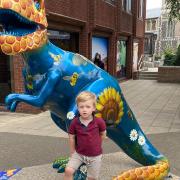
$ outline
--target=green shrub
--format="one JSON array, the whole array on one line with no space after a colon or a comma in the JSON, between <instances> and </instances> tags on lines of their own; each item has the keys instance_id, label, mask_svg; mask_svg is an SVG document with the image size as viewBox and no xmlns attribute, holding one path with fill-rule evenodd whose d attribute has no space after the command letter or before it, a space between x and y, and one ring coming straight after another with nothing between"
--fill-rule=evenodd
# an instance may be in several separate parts
<instances>
[{"instance_id":1,"label":"green shrub","mask_svg":"<svg viewBox=\"0 0 180 180\"><path fill-rule=\"evenodd\" d=\"M177 49L177 51L175 57L174 65L176 66L180 66L180 44Z\"/></svg>"},{"instance_id":2,"label":"green shrub","mask_svg":"<svg viewBox=\"0 0 180 180\"><path fill-rule=\"evenodd\" d=\"M164 66L173 66L175 62L175 57L176 57L172 49L168 48L164 51Z\"/></svg>"}]
</instances>

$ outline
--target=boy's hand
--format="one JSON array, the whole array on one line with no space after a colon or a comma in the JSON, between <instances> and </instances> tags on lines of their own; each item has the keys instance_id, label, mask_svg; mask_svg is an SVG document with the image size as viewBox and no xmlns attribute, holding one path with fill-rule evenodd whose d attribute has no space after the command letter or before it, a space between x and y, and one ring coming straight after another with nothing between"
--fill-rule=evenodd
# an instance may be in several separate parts
<instances>
[{"instance_id":1,"label":"boy's hand","mask_svg":"<svg viewBox=\"0 0 180 180\"><path fill-rule=\"evenodd\" d=\"M75 151L75 135L69 134L69 138L70 150L70 158L72 155Z\"/></svg>"},{"instance_id":2,"label":"boy's hand","mask_svg":"<svg viewBox=\"0 0 180 180\"><path fill-rule=\"evenodd\" d=\"M106 137L106 130L101 132L100 133L101 138L103 141Z\"/></svg>"}]
</instances>

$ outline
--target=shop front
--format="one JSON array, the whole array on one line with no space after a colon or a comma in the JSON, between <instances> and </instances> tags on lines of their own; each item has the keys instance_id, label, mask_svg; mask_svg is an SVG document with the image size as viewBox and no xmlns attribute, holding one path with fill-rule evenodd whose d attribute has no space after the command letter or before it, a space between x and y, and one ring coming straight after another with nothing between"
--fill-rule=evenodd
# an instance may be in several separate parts
<instances>
[{"instance_id":1,"label":"shop front","mask_svg":"<svg viewBox=\"0 0 180 180\"><path fill-rule=\"evenodd\" d=\"M93 36L92 39L92 53L91 58L92 56L92 61L101 68L105 70L106 71L108 71L108 38L97 36Z\"/></svg>"},{"instance_id":2,"label":"shop front","mask_svg":"<svg viewBox=\"0 0 180 180\"><path fill-rule=\"evenodd\" d=\"M117 43L117 53L116 68L116 77L119 79L124 78L126 77L127 63L126 64L127 58L127 41L125 40L118 40Z\"/></svg>"},{"instance_id":3,"label":"shop front","mask_svg":"<svg viewBox=\"0 0 180 180\"><path fill-rule=\"evenodd\" d=\"M6 96L10 93L11 93L11 80L10 63L10 57L6 55L1 52L0 55L0 105L4 105L5 102L4 101Z\"/></svg>"}]
</instances>

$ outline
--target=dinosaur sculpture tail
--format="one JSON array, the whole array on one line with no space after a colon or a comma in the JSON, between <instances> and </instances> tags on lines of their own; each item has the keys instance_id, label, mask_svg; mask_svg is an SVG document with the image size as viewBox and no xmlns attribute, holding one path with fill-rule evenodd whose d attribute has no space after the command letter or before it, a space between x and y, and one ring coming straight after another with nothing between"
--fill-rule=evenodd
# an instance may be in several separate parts
<instances>
[{"instance_id":1,"label":"dinosaur sculpture tail","mask_svg":"<svg viewBox=\"0 0 180 180\"><path fill-rule=\"evenodd\" d=\"M158 179L162 179L166 176L169 171L169 164L167 158L157 151L155 147L152 145L143 132L138 123L135 117L127 103L119 87L109 87L104 89L98 97L97 104L97 108L98 112L97 112L96 116L101 117L106 120L107 128L107 133L108 137L112 139L126 154L136 161L145 166L127 171L122 173L116 177L112 178L115 180L124 180L122 179L130 180L141 179L145 180Z\"/></svg>"},{"instance_id":2,"label":"dinosaur sculpture tail","mask_svg":"<svg viewBox=\"0 0 180 180\"><path fill-rule=\"evenodd\" d=\"M137 168L124 172L117 176L112 179L115 180L125 180L123 179L130 180L134 180L138 179L147 180L163 180L167 175L169 167L168 161L164 160L161 160L154 165L148 166Z\"/></svg>"}]
</instances>

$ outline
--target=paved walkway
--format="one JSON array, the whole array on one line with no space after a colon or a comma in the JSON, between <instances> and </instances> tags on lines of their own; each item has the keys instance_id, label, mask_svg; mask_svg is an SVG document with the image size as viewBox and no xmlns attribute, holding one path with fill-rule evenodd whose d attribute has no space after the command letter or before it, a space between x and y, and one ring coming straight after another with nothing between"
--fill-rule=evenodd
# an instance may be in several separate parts
<instances>
[{"instance_id":1,"label":"paved walkway","mask_svg":"<svg viewBox=\"0 0 180 180\"><path fill-rule=\"evenodd\" d=\"M56 171L51 168L51 163L56 157L61 156L68 155L68 147L67 134L58 128L49 117L49 112L45 112L38 115L11 113L0 112L0 147L1 151L0 162L0 169L7 169L19 166L24 168L21 172L11 178L14 180L33 180L51 180L62 179L62 175L56 173ZM136 117L140 125L150 140L155 146L161 152L170 160L172 173L180 176L180 157L180 150L180 145L177 143L180 142L180 84L157 83L157 81L143 80L130 80L120 84L125 97ZM126 170L130 168L138 167L139 165L124 154L113 142L106 138L104 145L105 153L103 157L103 164L101 174L103 180L109 180L113 176L123 170ZM172 179L180 179L175 177Z\"/></svg>"}]
</instances>

